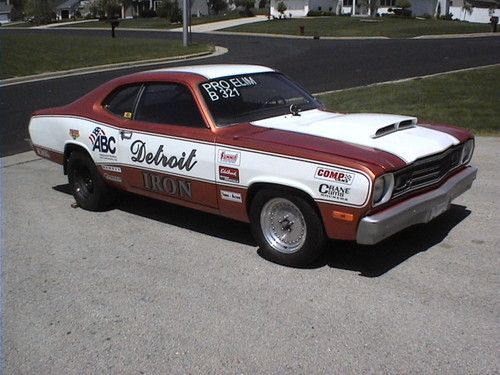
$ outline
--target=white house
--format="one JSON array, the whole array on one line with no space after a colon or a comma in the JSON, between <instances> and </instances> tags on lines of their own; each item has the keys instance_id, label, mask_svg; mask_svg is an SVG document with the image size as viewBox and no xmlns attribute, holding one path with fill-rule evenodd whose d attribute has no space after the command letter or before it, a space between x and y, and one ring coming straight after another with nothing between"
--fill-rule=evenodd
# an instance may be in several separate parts
<instances>
[{"instance_id":1,"label":"white house","mask_svg":"<svg viewBox=\"0 0 500 375\"><path fill-rule=\"evenodd\" d=\"M285 14L288 18L290 14L294 17L305 17L309 11L328 11L337 14L350 14L354 16L370 16L370 8L368 5L368 0L271 0L271 15L278 17L279 14L277 10L278 4L282 1L286 4L287 8ZM412 6L410 9L414 16L422 16L427 15L434 16L438 14L446 14L449 10L450 0L411 0ZM396 0L380 0L380 5L377 11L378 14L389 13L389 8L396 7Z\"/></svg>"},{"instance_id":2,"label":"white house","mask_svg":"<svg viewBox=\"0 0 500 375\"><path fill-rule=\"evenodd\" d=\"M6 1L0 1L0 23L6 23L10 22L11 18L12 6L9 0L4 0Z\"/></svg>"}]
</instances>

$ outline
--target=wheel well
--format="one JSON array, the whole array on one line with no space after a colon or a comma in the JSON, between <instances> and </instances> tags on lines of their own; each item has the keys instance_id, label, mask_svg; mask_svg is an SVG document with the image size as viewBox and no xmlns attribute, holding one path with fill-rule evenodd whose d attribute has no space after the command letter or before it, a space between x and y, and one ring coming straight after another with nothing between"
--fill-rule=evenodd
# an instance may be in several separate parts
<instances>
[{"instance_id":1,"label":"wheel well","mask_svg":"<svg viewBox=\"0 0 500 375\"><path fill-rule=\"evenodd\" d=\"M324 226L323 220L319 209L316 203L312 197L308 194L302 190L283 185L278 184L266 183L255 183L250 186L247 193L246 206L247 211L249 214L252 201L258 191L265 190L275 190L297 195L307 201L315 211Z\"/></svg>"},{"instance_id":2,"label":"wheel well","mask_svg":"<svg viewBox=\"0 0 500 375\"><path fill-rule=\"evenodd\" d=\"M71 154L75 151L79 151L85 154L90 158L91 158L90 154L88 152L85 148L78 145L72 144L68 144L65 146L64 155L64 159L63 170L65 175L67 175L68 169L68 162Z\"/></svg>"}]
</instances>

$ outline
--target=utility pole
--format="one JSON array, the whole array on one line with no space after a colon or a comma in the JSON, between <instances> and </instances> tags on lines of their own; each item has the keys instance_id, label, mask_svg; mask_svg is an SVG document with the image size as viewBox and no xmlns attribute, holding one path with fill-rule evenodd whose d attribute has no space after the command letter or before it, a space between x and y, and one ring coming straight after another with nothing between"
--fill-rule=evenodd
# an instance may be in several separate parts
<instances>
[{"instance_id":1,"label":"utility pole","mask_svg":"<svg viewBox=\"0 0 500 375\"><path fill-rule=\"evenodd\" d=\"M185 47L188 46L188 31L189 13L189 9L188 4L189 6L189 0L183 0L183 44Z\"/></svg>"}]
</instances>

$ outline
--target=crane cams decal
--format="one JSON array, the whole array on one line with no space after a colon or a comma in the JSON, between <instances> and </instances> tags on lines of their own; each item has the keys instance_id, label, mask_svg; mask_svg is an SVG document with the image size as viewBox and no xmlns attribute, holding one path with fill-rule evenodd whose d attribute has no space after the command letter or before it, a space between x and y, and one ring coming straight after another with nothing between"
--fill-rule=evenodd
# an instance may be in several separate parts
<instances>
[{"instance_id":1,"label":"crane cams decal","mask_svg":"<svg viewBox=\"0 0 500 375\"><path fill-rule=\"evenodd\" d=\"M92 132L89 137L92 144L92 151L98 151L101 158L109 160L116 160L116 156L113 155L116 153L116 141L114 137L108 137L103 129L96 127Z\"/></svg>"},{"instance_id":2,"label":"crane cams decal","mask_svg":"<svg viewBox=\"0 0 500 375\"><path fill-rule=\"evenodd\" d=\"M322 197L333 200L338 201L345 202L349 202L349 197L351 193L351 188L349 187L333 185L325 184L321 184L319 187L319 192Z\"/></svg>"},{"instance_id":3,"label":"crane cams decal","mask_svg":"<svg viewBox=\"0 0 500 375\"><path fill-rule=\"evenodd\" d=\"M317 167L314 178L334 182L340 183L342 184L351 185L354 179L355 175L354 173L351 173L334 169L319 167Z\"/></svg>"}]
</instances>

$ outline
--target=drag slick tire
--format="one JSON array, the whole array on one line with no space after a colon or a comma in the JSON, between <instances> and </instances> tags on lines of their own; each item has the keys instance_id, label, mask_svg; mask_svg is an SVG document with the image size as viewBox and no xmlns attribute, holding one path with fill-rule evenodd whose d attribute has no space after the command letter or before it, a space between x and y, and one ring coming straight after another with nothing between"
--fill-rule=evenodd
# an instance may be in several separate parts
<instances>
[{"instance_id":1,"label":"drag slick tire","mask_svg":"<svg viewBox=\"0 0 500 375\"><path fill-rule=\"evenodd\" d=\"M250 212L251 226L254 237L258 243L263 257L276 263L288 266L305 267L315 261L323 253L325 238L322 222L313 206L304 198L292 191L282 190L262 190L257 192L251 203Z\"/></svg>"},{"instance_id":2,"label":"drag slick tire","mask_svg":"<svg viewBox=\"0 0 500 375\"><path fill-rule=\"evenodd\" d=\"M111 188L109 188L90 157L84 152L76 150L71 153L68 160L68 179L71 190L78 206L84 209L94 211L100 211L106 209L113 202L113 193Z\"/></svg>"}]
</instances>

